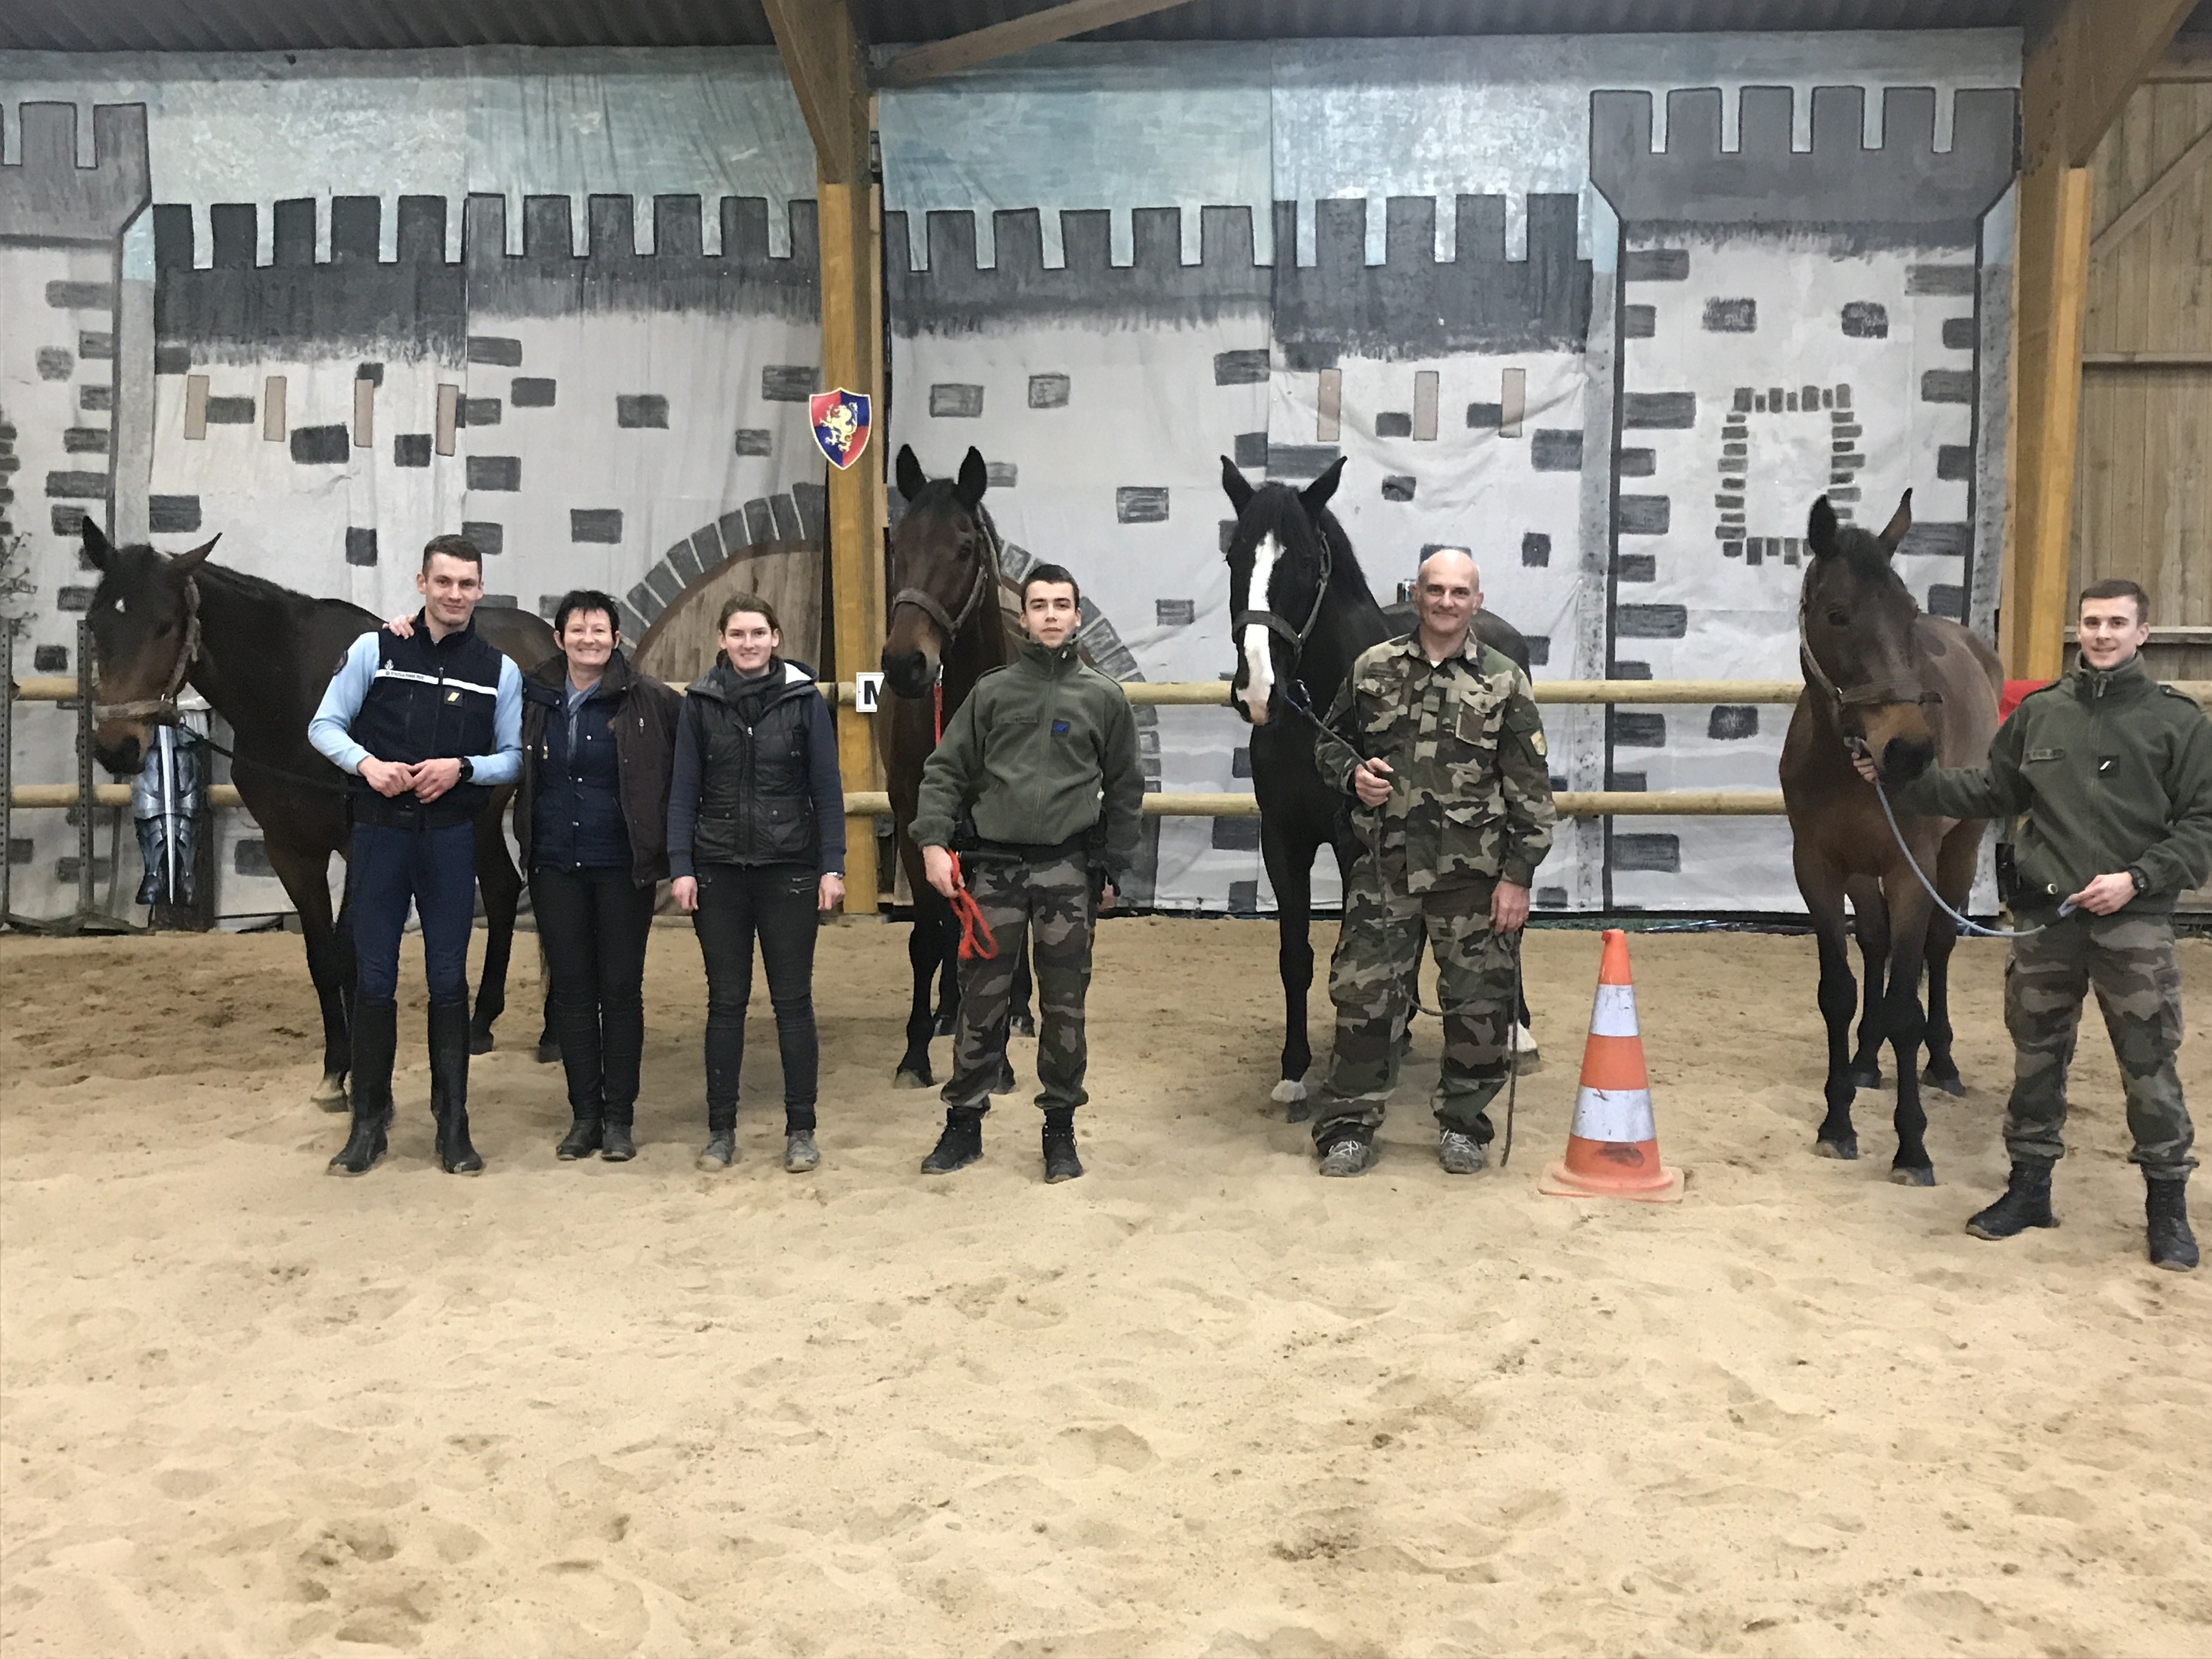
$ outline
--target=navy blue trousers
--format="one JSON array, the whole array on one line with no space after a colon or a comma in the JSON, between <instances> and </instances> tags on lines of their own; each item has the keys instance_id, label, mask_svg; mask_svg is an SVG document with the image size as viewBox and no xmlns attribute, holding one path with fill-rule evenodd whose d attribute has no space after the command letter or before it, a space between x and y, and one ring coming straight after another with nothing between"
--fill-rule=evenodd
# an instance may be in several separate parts
<instances>
[{"instance_id":1,"label":"navy blue trousers","mask_svg":"<svg viewBox=\"0 0 2212 1659\"><path fill-rule=\"evenodd\" d=\"M367 823L355 824L348 876L349 906L358 967L356 994L365 1002L396 1002L401 940L410 902L420 915L429 1000L435 1005L467 1000L467 951L475 910L474 825L466 823L437 829L410 829Z\"/></svg>"}]
</instances>

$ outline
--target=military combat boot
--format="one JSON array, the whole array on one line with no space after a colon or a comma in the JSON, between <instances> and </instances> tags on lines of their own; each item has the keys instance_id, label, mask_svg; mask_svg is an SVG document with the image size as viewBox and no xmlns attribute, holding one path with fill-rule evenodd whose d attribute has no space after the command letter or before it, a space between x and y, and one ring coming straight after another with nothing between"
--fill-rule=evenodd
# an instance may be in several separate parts
<instances>
[{"instance_id":1,"label":"military combat boot","mask_svg":"<svg viewBox=\"0 0 2212 1659\"><path fill-rule=\"evenodd\" d=\"M2178 1179L2146 1178L2146 1204L2148 1259L2154 1266L2176 1272L2193 1271L2199 1264L2199 1252L2187 1218L2185 1200L2186 1175Z\"/></svg>"},{"instance_id":2,"label":"military combat boot","mask_svg":"<svg viewBox=\"0 0 2212 1659\"><path fill-rule=\"evenodd\" d=\"M948 1107L945 1125L936 1146L921 1165L922 1173L938 1174L953 1172L979 1160L982 1154L981 1124L986 1109L972 1107Z\"/></svg>"},{"instance_id":3,"label":"military combat boot","mask_svg":"<svg viewBox=\"0 0 2212 1659\"><path fill-rule=\"evenodd\" d=\"M430 1005L428 1022L433 1114L437 1125L437 1147L441 1167L449 1174L477 1175L482 1172L484 1164L471 1142L467 1109L467 1098L471 1044L469 1006L465 1000Z\"/></svg>"},{"instance_id":4,"label":"military combat boot","mask_svg":"<svg viewBox=\"0 0 2212 1659\"><path fill-rule=\"evenodd\" d=\"M353 1010L350 1062L352 1121L349 1142L327 1166L329 1174L358 1176L368 1172L385 1154L392 1114L391 1085L396 1050L396 1004L357 1000Z\"/></svg>"},{"instance_id":5,"label":"military combat boot","mask_svg":"<svg viewBox=\"0 0 2212 1659\"><path fill-rule=\"evenodd\" d=\"M1969 1219L1964 1231L1984 1241L2012 1237L2030 1227L2055 1228L2060 1224L2051 1206L2051 1161L2016 1158L2011 1167L2007 1189L1999 1199Z\"/></svg>"},{"instance_id":6,"label":"military combat boot","mask_svg":"<svg viewBox=\"0 0 2212 1659\"><path fill-rule=\"evenodd\" d=\"M1073 1126L1073 1107L1046 1108L1042 1138L1045 1178L1049 1185L1080 1177L1085 1172L1078 1153Z\"/></svg>"}]
</instances>

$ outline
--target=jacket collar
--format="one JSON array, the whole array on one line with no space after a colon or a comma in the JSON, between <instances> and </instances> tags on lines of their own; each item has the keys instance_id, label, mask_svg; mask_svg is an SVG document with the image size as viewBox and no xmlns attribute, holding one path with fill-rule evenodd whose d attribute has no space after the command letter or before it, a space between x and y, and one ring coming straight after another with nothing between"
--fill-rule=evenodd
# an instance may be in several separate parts
<instances>
[{"instance_id":1,"label":"jacket collar","mask_svg":"<svg viewBox=\"0 0 2212 1659\"><path fill-rule=\"evenodd\" d=\"M443 639L434 638L430 632L426 606L419 609L412 620L415 636L431 650L447 648L448 641L476 637L473 612L469 622L459 629L449 630Z\"/></svg>"},{"instance_id":2,"label":"jacket collar","mask_svg":"<svg viewBox=\"0 0 2212 1659\"><path fill-rule=\"evenodd\" d=\"M2075 696L2084 701L2132 698L2154 690L2156 683L2152 679L2139 652L2110 670L2100 671L2078 659L2066 677Z\"/></svg>"},{"instance_id":3,"label":"jacket collar","mask_svg":"<svg viewBox=\"0 0 2212 1659\"><path fill-rule=\"evenodd\" d=\"M1015 642L1018 659L1028 663L1048 677L1059 678L1071 672L1080 661L1080 647L1073 634L1057 648L1048 648L1024 632Z\"/></svg>"},{"instance_id":4,"label":"jacket collar","mask_svg":"<svg viewBox=\"0 0 2212 1659\"><path fill-rule=\"evenodd\" d=\"M776 655L770 656L765 681L740 681L720 653L712 665L687 688L687 695L697 695L729 706L738 696L769 690L777 700L793 695L798 687L813 690L815 684L811 670L805 664L787 661Z\"/></svg>"},{"instance_id":5,"label":"jacket collar","mask_svg":"<svg viewBox=\"0 0 2212 1659\"><path fill-rule=\"evenodd\" d=\"M617 647L611 653L592 696L619 699L629 688L633 672L623 651ZM525 678L530 683L565 696L567 683L567 661L565 654L557 652L530 671Z\"/></svg>"},{"instance_id":6,"label":"jacket collar","mask_svg":"<svg viewBox=\"0 0 2212 1659\"><path fill-rule=\"evenodd\" d=\"M1455 656L1473 667L1479 668L1486 648L1471 624ZM1418 626L1414 629L1390 642L1398 654L1426 662L1427 659Z\"/></svg>"}]
</instances>

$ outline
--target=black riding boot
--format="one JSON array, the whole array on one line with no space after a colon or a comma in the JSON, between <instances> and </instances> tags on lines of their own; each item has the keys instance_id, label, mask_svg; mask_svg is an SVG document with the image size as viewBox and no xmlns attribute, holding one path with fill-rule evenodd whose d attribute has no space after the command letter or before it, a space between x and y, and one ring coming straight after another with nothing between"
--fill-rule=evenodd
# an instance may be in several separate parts
<instances>
[{"instance_id":1,"label":"black riding boot","mask_svg":"<svg viewBox=\"0 0 2212 1659\"><path fill-rule=\"evenodd\" d=\"M349 1142L328 1165L329 1173L348 1176L365 1175L385 1153L392 1115L391 1083L396 1053L396 1004L357 1000L352 1012L350 1075L353 1118Z\"/></svg>"},{"instance_id":2,"label":"black riding boot","mask_svg":"<svg viewBox=\"0 0 2212 1659\"><path fill-rule=\"evenodd\" d=\"M556 1149L556 1155L562 1161L573 1161L586 1158L601 1147L603 1127L600 1109L596 1103L590 1109L572 1107L574 1116L571 1129Z\"/></svg>"},{"instance_id":3,"label":"black riding boot","mask_svg":"<svg viewBox=\"0 0 2212 1659\"><path fill-rule=\"evenodd\" d=\"M1969 1219L1965 1229L1972 1236L1989 1241L2012 1237L2028 1228L2054 1228L2060 1224L2051 1207L2051 1187L2053 1164L2050 1160L2015 1159L2012 1165L2006 1191L1999 1199Z\"/></svg>"},{"instance_id":4,"label":"black riding boot","mask_svg":"<svg viewBox=\"0 0 2212 1659\"><path fill-rule=\"evenodd\" d=\"M981 1123L987 1108L952 1107L947 1109L945 1126L935 1147L921 1164L921 1172L933 1174L952 1172L979 1160L982 1153Z\"/></svg>"},{"instance_id":5,"label":"black riding boot","mask_svg":"<svg viewBox=\"0 0 2212 1659\"><path fill-rule=\"evenodd\" d=\"M1049 1185L1080 1177L1085 1172L1078 1153L1073 1126L1074 1108L1070 1107L1046 1108L1042 1138L1045 1178Z\"/></svg>"},{"instance_id":6,"label":"black riding boot","mask_svg":"<svg viewBox=\"0 0 2212 1659\"><path fill-rule=\"evenodd\" d=\"M2177 1179L2146 1178L2146 1204L2148 1256L2153 1266L2183 1273L2195 1269L2199 1264L2199 1251L2188 1222L2185 1202L2186 1175Z\"/></svg>"},{"instance_id":7,"label":"black riding boot","mask_svg":"<svg viewBox=\"0 0 2212 1659\"><path fill-rule=\"evenodd\" d=\"M437 1147L441 1165L447 1174L480 1174L484 1164L471 1143L467 1109L468 1077L471 1049L469 1006L465 1000L432 1005L428 1011L428 1037L433 1111L437 1125Z\"/></svg>"},{"instance_id":8,"label":"black riding boot","mask_svg":"<svg viewBox=\"0 0 2212 1659\"><path fill-rule=\"evenodd\" d=\"M634 1106L627 1103L620 1106L610 1103L606 1108L603 1126L601 1155L605 1161L620 1162L632 1160L637 1154L632 1133Z\"/></svg>"}]
</instances>

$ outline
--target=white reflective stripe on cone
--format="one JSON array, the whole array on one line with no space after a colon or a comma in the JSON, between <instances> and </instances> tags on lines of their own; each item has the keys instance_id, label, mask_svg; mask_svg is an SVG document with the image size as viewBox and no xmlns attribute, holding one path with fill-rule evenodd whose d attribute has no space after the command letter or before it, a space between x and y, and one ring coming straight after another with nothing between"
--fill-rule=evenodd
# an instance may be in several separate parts
<instances>
[{"instance_id":1,"label":"white reflective stripe on cone","mask_svg":"<svg viewBox=\"0 0 2212 1659\"><path fill-rule=\"evenodd\" d=\"M1608 1036L1638 1036L1633 987L1601 983L1597 986L1590 1027L1591 1035Z\"/></svg>"},{"instance_id":2,"label":"white reflective stripe on cone","mask_svg":"<svg viewBox=\"0 0 2212 1659\"><path fill-rule=\"evenodd\" d=\"M1598 1142L1634 1144L1656 1139L1656 1127L1649 1090L1616 1091L1584 1087L1578 1092L1571 1133L1577 1138Z\"/></svg>"}]
</instances>

